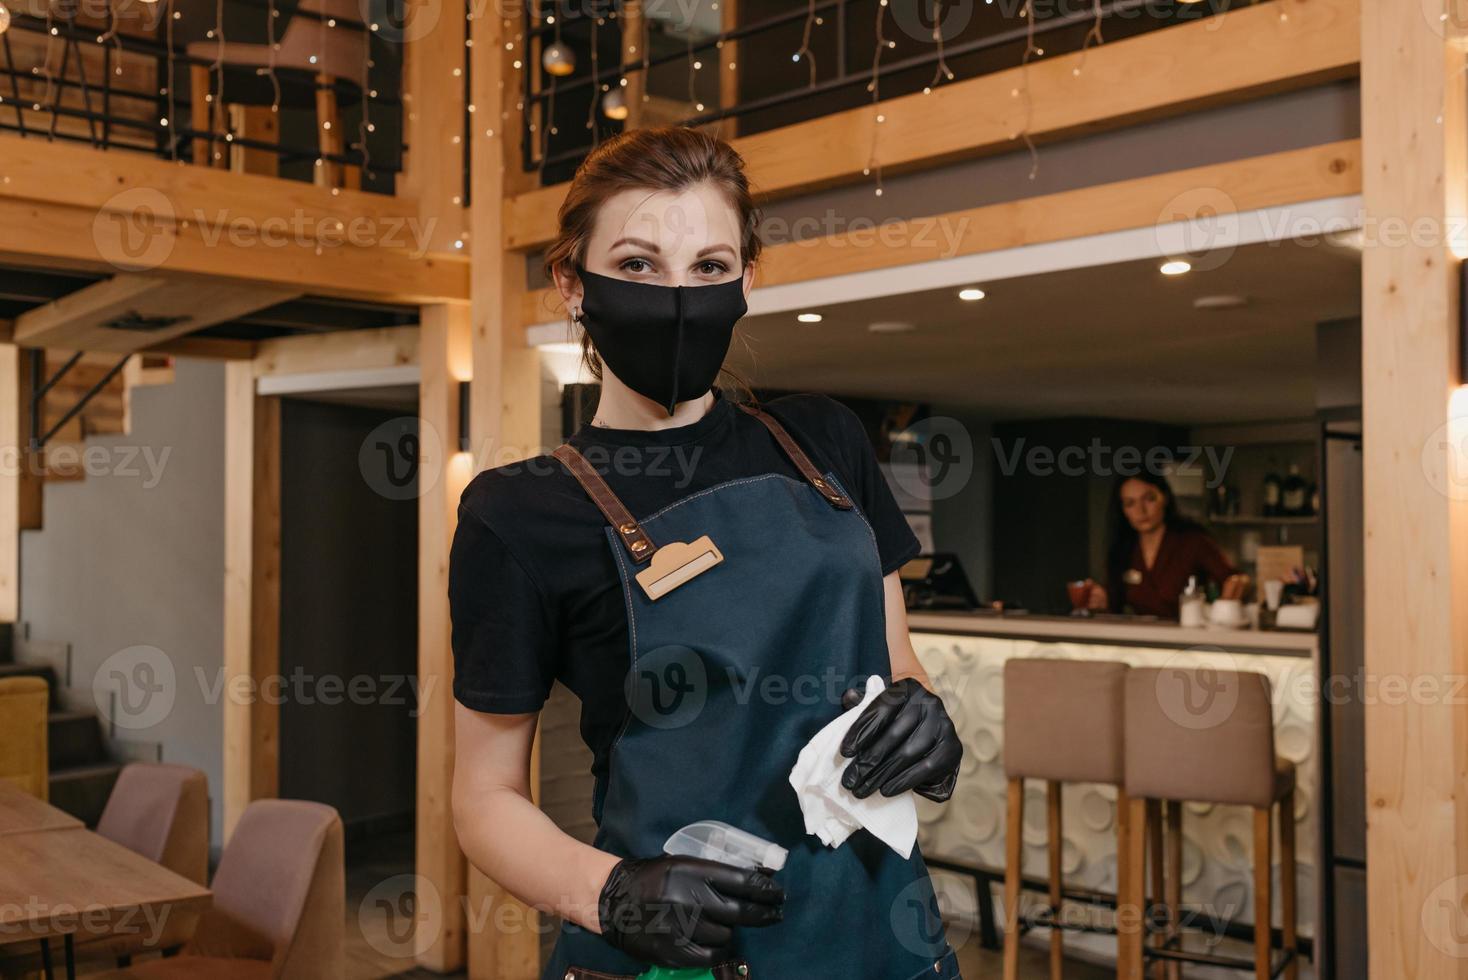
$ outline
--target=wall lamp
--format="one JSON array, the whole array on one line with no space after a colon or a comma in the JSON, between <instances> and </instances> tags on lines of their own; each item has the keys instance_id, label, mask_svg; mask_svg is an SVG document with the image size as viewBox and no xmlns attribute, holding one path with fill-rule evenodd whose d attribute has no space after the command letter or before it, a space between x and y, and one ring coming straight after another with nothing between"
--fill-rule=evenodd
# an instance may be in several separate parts
<instances>
[{"instance_id":1,"label":"wall lamp","mask_svg":"<svg viewBox=\"0 0 1468 980\"><path fill-rule=\"evenodd\" d=\"M471 406L471 381L460 381L458 385L459 391L458 416L458 447L460 452L471 452L470 410Z\"/></svg>"}]
</instances>

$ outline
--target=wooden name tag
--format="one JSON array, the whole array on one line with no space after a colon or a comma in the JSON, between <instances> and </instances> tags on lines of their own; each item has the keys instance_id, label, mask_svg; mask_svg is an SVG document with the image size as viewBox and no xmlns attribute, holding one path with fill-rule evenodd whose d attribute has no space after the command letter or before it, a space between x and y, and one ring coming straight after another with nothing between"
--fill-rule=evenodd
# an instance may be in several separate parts
<instances>
[{"instance_id":1,"label":"wooden name tag","mask_svg":"<svg viewBox=\"0 0 1468 980\"><path fill-rule=\"evenodd\" d=\"M723 561L722 553L706 534L690 543L674 541L660 546L654 554L648 567L637 574L636 579L650 599L654 601L712 567Z\"/></svg>"}]
</instances>

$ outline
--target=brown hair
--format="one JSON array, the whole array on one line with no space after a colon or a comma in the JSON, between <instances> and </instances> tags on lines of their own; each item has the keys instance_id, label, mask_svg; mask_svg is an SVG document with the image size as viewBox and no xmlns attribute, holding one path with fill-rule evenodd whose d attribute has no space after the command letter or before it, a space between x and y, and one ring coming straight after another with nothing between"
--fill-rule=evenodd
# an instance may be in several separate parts
<instances>
[{"instance_id":1,"label":"brown hair","mask_svg":"<svg viewBox=\"0 0 1468 980\"><path fill-rule=\"evenodd\" d=\"M741 236L740 249L742 265L755 264L763 248L758 232L759 216L744 170L744 159L726 142L702 131L676 126L628 130L595 147L577 169L558 213L558 234L544 255L543 271L553 282L556 269L583 262L597 213L606 200L623 190L680 191L707 180L722 192L740 218ZM582 359L598 382L602 377L601 363L588 334L582 333ZM720 376L727 376L749 401L756 401L748 383L734 371L721 367Z\"/></svg>"}]
</instances>

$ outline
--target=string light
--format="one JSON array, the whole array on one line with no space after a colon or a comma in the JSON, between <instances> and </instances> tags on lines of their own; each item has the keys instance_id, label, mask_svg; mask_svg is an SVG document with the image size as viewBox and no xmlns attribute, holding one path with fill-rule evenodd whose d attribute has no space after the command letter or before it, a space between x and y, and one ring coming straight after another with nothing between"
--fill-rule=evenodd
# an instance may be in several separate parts
<instances>
[{"instance_id":1,"label":"string light","mask_svg":"<svg viewBox=\"0 0 1468 980\"><path fill-rule=\"evenodd\" d=\"M884 15L888 5L888 0L879 0L876 15L874 54L870 81L866 87L872 94L872 104L875 111L879 98L879 73L881 54L888 45L884 37L883 26ZM881 168L877 153L879 126L885 119L885 115L880 112L875 112L868 163L863 171L863 175L871 175L875 170L876 180L875 196L881 197L883 193Z\"/></svg>"},{"instance_id":2,"label":"string light","mask_svg":"<svg viewBox=\"0 0 1468 980\"><path fill-rule=\"evenodd\" d=\"M0 1L0 34L4 34L9 27L11 22L11 13L4 3Z\"/></svg>"},{"instance_id":3,"label":"string light","mask_svg":"<svg viewBox=\"0 0 1468 980\"><path fill-rule=\"evenodd\" d=\"M228 122L226 118L224 62L225 41L224 22L224 0L216 0L216 30L218 43L216 58L213 66L217 77L217 89L209 116L210 137L208 146L211 160L222 160L222 153L215 150L216 134L220 129L228 130Z\"/></svg>"},{"instance_id":4,"label":"string light","mask_svg":"<svg viewBox=\"0 0 1468 980\"><path fill-rule=\"evenodd\" d=\"M599 73L599 59L598 28L601 23L601 18L593 16L590 31L591 69L592 94L589 102L586 128L591 131L593 148L599 143L596 125L596 115L600 92L597 89ZM607 86L601 86L601 91L605 91Z\"/></svg>"},{"instance_id":5,"label":"string light","mask_svg":"<svg viewBox=\"0 0 1468 980\"><path fill-rule=\"evenodd\" d=\"M1090 47L1093 42L1097 45L1104 43L1102 33L1103 13L1100 0L1093 0L1093 22L1092 26L1083 39L1079 60L1073 71L1073 76L1079 77L1083 67Z\"/></svg>"},{"instance_id":6,"label":"string light","mask_svg":"<svg viewBox=\"0 0 1468 980\"><path fill-rule=\"evenodd\" d=\"M1037 177L1039 165L1038 153L1029 133L1033 120L1033 102L1030 89L1029 62L1032 56L1043 53L1034 43L1034 34L1035 28L1032 5L1034 0L1026 0L1020 16L1027 19L1026 44L1021 63L1022 87L1013 90L1011 95L1024 97L1025 121L1021 129L1013 138L1022 139L1028 149L1031 159L1031 168L1027 178L1032 181Z\"/></svg>"},{"instance_id":7,"label":"string light","mask_svg":"<svg viewBox=\"0 0 1468 980\"><path fill-rule=\"evenodd\" d=\"M167 97L167 116L160 122L163 127L168 128L170 119L176 118L176 111L174 90L175 68L175 48L173 36L173 28L178 15L173 9L174 0L166 0L167 4L165 15L166 22L167 74L168 83L164 93ZM169 138L170 158L177 162L178 142L175 130L170 129Z\"/></svg>"},{"instance_id":8,"label":"string light","mask_svg":"<svg viewBox=\"0 0 1468 980\"><path fill-rule=\"evenodd\" d=\"M943 78L951 80L955 77L953 72L946 63L944 49L944 39L942 31L942 19L941 0L933 0L933 38L937 51L937 64L933 78L928 86L924 87L923 94L929 94L934 86L938 85Z\"/></svg>"},{"instance_id":9,"label":"string light","mask_svg":"<svg viewBox=\"0 0 1468 980\"><path fill-rule=\"evenodd\" d=\"M812 29L816 21L816 13L815 0L810 0L800 49L792 56L792 60L797 62L804 56L809 63L809 87L815 88L817 77L817 68L814 54L810 47ZM733 66L731 62L731 71Z\"/></svg>"},{"instance_id":10,"label":"string light","mask_svg":"<svg viewBox=\"0 0 1468 980\"><path fill-rule=\"evenodd\" d=\"M278 15L275 5L275 0L267 0L267 65L263 72L270 80L272 87L272 98L271 109L272 115L278 115L282 101L281 88L276 70L276 62L279 44L275 36L275 28Z\"/></svg>"}]
</instances>

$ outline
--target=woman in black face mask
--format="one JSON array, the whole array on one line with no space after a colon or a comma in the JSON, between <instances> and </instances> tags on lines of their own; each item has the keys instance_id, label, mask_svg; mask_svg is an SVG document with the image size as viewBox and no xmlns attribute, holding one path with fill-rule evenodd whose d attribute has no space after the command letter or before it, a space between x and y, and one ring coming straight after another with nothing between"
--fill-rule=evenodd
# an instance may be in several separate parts
<instances>
[{"instance_id":1,"label":"woman in black face mask","mask_svg":"<svg viewBox=\"0 0 1468 980\"><path fill-rule=\"evenodd\" d=\"M595 417L552 453L480 473L463 494L450 568L456 707L455 818L460 842L472 862L511 893L564 919L543 977L633 977L653 967L702 967L717 977L953 978L958 974L919 848L904 855L863 830L833 849L808 832L789 775L802 747L825 725L860 702L867 678L878 674L887 686L859 712L840 749L843 787L858 798L914 792L941 803L952 795L962 750L953 726L911 648L896 570L920 549L883 479L864 429L851 411L823 395L788 395L761 405L733 374L739 402L715 384L746 302L760 248L756 216L739 156L726 144L692 129L634 130L597 147L578 170L559 213L560 232L545 262L583 335L585 362L603 386ZM557 679L581 700L581 735L591 753L591 843L564 833L530 801L528 771L537 717ZM781 870L662 853L670 834L699 820L721 820L789 851ZM578 774L555 769L558 752L542 756L542 780L562 788Z\"/></svg>"}]
</instances>

